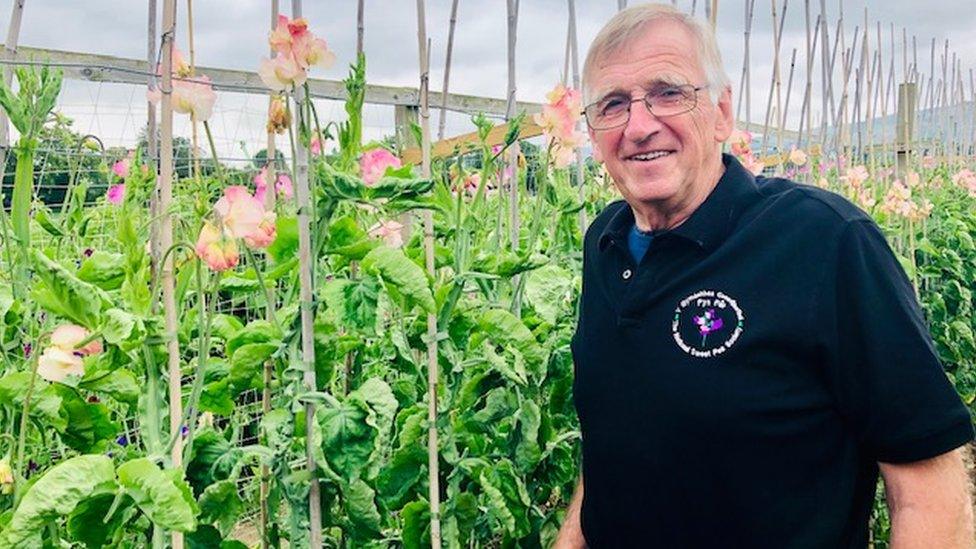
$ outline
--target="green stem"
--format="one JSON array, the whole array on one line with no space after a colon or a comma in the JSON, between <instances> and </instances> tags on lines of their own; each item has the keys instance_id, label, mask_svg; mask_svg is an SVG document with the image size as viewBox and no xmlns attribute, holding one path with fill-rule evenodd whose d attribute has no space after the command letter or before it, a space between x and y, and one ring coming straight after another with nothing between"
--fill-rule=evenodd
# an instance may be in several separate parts
<instances>
[{"instance_id":1,"label":"green stem","mask_svg":"<svg viewBox=\"0 0 976 549\"><path fill-rule=\"evenodd\" d=\"M31 375L24 399L18 437L17 451L14 465L14 469L19 475L21 473L26 441L26 437L30 408L30 401L37 377L40 349L35 349L32 355L31 364ZM19 490L19 487L14 489Z\"/></svg>"},{"instance_id":2,"label":"green stem","mask_svg":"<svg viewBox=\"0 0 976 549\"><path fill-rule=\"evenodd\" d=\"M258 282L262 289L266 300L266 306L269 307L269 311L273 310L275 302L270 289L265 283L264 276L255 257L249 247L244 246L245 255L249 263L255 271ZM269 314L270 319L275 327L281 329L275 314Z\"/></svg>"},{"instance_id":3,"label":"green stem","mask_svg":"<svg viewBox=\"0 0 976 549\"><path fill-rule=\"evenodd\" d=\"M160 424L159 383L158 377L159 373L152 355L152 349L145 342L142 346L145 363L148 397L146 403L146 449L148 454L156 454L159 449L163 437Z\"/></svg>"}]
</instances>

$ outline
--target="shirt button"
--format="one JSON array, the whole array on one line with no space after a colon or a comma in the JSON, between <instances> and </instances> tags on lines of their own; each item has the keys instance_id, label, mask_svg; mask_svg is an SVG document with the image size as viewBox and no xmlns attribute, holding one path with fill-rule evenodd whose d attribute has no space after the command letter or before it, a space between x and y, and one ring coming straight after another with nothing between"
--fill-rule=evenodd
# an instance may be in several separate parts
<instances>
[{"instance_id":1,"label":"shirt button","mask_svg":"<svg viewBox=\"0 0 976 549\"><path fill-rule=\"evenodd\" d=\"M631 269L625 269L622 273L622 277L625 281L626 280L630 279L633 273L632 273Z\"/></svg>"}]
</instances>

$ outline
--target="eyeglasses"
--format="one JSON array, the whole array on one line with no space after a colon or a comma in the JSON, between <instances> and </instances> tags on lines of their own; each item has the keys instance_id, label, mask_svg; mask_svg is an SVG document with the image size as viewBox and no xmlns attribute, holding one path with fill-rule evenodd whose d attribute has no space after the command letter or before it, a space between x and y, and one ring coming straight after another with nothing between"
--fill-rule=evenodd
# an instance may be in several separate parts
<instances>
[{"instance_id":1,"label":"eyeglasses","mask_svg":"<svg viewBox=\"0 0 976 549\"><path fill-rule=\"evenodd\" d=\"M685 113L694 109L697 103L697 92L707 88L707 85L697 86L690 84L682 85L666 85L654 88L638 99L631 99L626 95L612 95L585 107L583 113L590 128L597 131L613 129L626 125L629 121L632 104L639 101L643 102L650 113L658 117L664 117L673 116Z\"/></svg>"}]
</instances>

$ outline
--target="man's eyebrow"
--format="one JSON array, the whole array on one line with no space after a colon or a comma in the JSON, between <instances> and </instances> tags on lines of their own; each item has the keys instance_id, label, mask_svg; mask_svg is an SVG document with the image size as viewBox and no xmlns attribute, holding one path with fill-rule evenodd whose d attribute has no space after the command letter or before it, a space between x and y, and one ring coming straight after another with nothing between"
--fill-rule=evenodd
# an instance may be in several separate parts
<instances>
[{"instance_id":1,"label":"man's eyebrow","mask_svg":"<svg viewBox=\"0 0 976 549\"><path fill-rule=\"evenodd\" d=\"M662 75L646 82L641 88L646 91L663 86L679 86L687 83L681 78L669 75ZM622 96L629 97L630 94L625 90L617 88L607 90L603 90L595 94L592 103L598 103L610 97L617 96Z\"/></svg>"}]
</instances>

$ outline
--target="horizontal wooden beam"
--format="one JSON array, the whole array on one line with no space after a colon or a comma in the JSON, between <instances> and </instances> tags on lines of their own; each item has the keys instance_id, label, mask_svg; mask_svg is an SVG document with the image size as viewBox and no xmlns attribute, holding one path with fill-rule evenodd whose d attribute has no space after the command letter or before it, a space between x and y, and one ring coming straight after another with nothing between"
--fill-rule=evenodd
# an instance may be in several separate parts
<instances>
[{"instance_id":1,"label":"horizontal wooden beam","mask_svg":"<svg viewBox=\"0 0 976 549\"><path fill-rule=\"evenodd\" d=\"M480 139L477 131L435 142L431 147L431 159L441 158L471 151L479 145ZM509 124L501 124L494 127L487 136L486 143L491 147L502 144L509 129ZM519 139L526 139L538 136L543 133L542 128L527 118L520 124ZM421 149L413 147L403 151L401 157L404 163L418 164L421 162Z\"/></svg>"},{"instance_id":2,"label":"horizontal wooden beam","mask_svg":"<svg viewBox=\"0 0 976 549\"><path fill-rule=\"evenodd\" d=\"M0 62L5 65L32 64L57 66L63 69L65 78L86 81L145 85L150 72L145 60L22 46L18 46L16 54ZM197 73L208 75L217 90L246 93L269 93L256 72L198 66ZM452 93L447 98L446 110L472 115L480 113L490 116L504 117L506 110L506 100ZM364 101L370 104L420 106L419 90L415 88L367 84ZM336 80L309 78L310 93L314 98L344 101L347 97L344 82ZM519 101L515 110L533 113L541 111L542 104ZM440 92L430 91L429 102L433 110L439 108L444 98Z\"/></svg>"}]
</instances>

